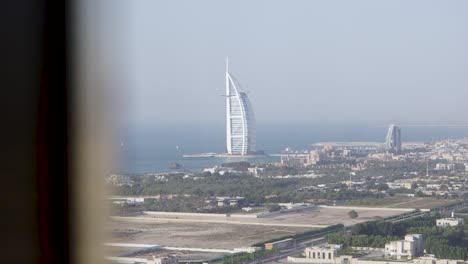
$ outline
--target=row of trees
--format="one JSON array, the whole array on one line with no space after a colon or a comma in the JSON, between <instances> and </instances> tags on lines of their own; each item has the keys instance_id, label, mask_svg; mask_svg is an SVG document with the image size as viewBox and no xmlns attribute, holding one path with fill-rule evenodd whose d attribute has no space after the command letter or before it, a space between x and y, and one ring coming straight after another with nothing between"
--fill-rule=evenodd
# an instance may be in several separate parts
<instances>
[{"instance_id":1,"label":"row of trees","mask_svg":"<svg viewBox=\"0 0 468 264\"><path fill-rule=\"evenodd\" d=\"M414 225L408 228L408 232L413 233L419 233L423 234L425 241L424 241L426 252L430 254L434 254L437 258L460 259L468 259L468 237L466 237L465 231L463 226L451 227L438 227L434 225Z\"/></svg>"},{"instance_id":2,"label":"row of trees","mask_svg":"<svg viewBox=\"0 0 468 264\"><path fill-rule=\"evenodd\" d=\"M367 247L382 248L386 245L384 244L394 240L400 239L396 236L364 235L346 236L341 232L339 233L330 234L327 238L329 243L336 244L342 244L346 246Z\"/></svg>"},{"instance_id":3,"label":"row of trees","mask_svg":"<svg viewBox=\"0 0 468 264\"><path fill-rule=\"evenodd\" d=\"M314 186L318 184L329 183L340 181L344 179L342 176L332 175L328 177L324 177L312 179L308 178L288 178L284 179L272 178L259 178L248 175L235 175L217 175L205 176L196 180L183 178L183 175L169 176L167 181L162 181L157 179L153 176L142 176L133 178L134 182L133 186L126 186L114 187L113 193L117 195L160 195L169 194L188 195L206 198L216 196L240 196L245 197L247 202L255 204L287 202L303 202L309 199L320 199L341 200L370 197L374 195L369 192L358 192L354 190L347 190L338 186L331 186L325 190L306 190L300 191L303 186Z\"/></svg>"},{"instance_id":4,"label":"row of trees","mask_svg":"<svg viewBox=\"0 0 468 264\"><path fill-rule=\"evenodd\" d=\"M379 236L403 237L406 233L406 229L405 224L401 222L396 224L390 222L382 221L373 221L371 222L367 222L355 225L351 230L351 235L360 235Z\"/></svg>"},{"instance_id":5,"label":"row of trees","mask_svg":"<svg viewBox=\"0 0 468 264\"><path fill-rule=\"evenodd\" d=\"M468 259L468 246L466 243L459 245L451 245L450 241L441 237L437 237L439 236L434 237L430 236L425 239L425 248L428 253L433 254L438 258L451 259L460 259L464 260Z\"/></svg>"},{"instance_id":6,"label":"row of trees","mask_svg":"<svg viewBox=\"0 0 468 264\"><path fill-rule=\"evenodd\" d=\"M436 219L440 217L439 215L433 215L412 219L407 221L396 223L381 221L368 222L355 225L352 229L350 235L339 232L328 235L328 243L343 244L349 246L384 247L385 243L394 240L402 239L405 234L415 233L419 233L423 235L426 252L430 254L434 254L437 258L452 259L468 259L468 237L463 226L451 227L436 227Z\"/></svg>"},{"instance_id":7,"label":"row of trees","mask_svg":"<svg viewBox=\"0 0 468 264\"><path fill-rule=\"evenodd\" d=\"M269 255L272 255L278 251L274 248L273 250L265 251L261 251L249 253L245 252L240 253L231 255L224 256L221 262L223 264L230 264L243 263L251 261L265 257Z\"/></svg>"}]
</instances>

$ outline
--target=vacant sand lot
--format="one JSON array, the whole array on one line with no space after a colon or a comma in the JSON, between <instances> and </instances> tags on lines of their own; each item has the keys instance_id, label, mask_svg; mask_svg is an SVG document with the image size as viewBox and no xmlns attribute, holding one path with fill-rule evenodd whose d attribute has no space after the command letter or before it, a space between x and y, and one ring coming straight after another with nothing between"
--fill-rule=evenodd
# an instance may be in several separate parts
<instances>
[{"instance_id":1,"label":"vacant sand lot","mask_svg":"<svg viewBox=\"0 0 468 264\"><path fill-rule=\"evenodd\" d=\"M389 206L392 207L407 208L426 209L430 209L444 205L448 205L457 201L451 200L442 199L424 198L412 198L405 201Z\"/></svg>"},{"instance_id":2,"label":"vacant sand lot","mask_svg":"<svg viewBox=\"0 0 468 264\"><path fill-rule=\"evenodd\" d=\"M352 204L348 204L347 206L360 206L382 208L403 208L426 209L431 209L439 206L451 204L456 201L452 200L442 199L429 198L425 197L424 198L420 197L388 197L383 199L372 199L354 200Z\"/></svg>"},{"instance_id":3,"label":"vacant sand lot","mask_svg":"<svg viewBox=\"0 0 468 264\"><path fill-rule=\"evenodd\" d=\"M238 218L234 217L226 218L202 216L144 215L133 217L113 217L108 224L108 231L111 235L108 242L151 244L179 247L230 249L241 247L247 247L255 243L288 235L292 235L317 228L335 224L351 225L357 223L373 220L377 217L385 217L400 214L400 211L391 211L375 209L355 209L360 217L351 220L347 214L351 209L318 208L301 212L282 214L265 218Z\"/></svg>"},{"instance_id":4,"label":"vacant sand lot","mask_svg":"<svg viewBox=\"0 0 468 264\"><path fill-rule=\"evenodd\" d=\"M312 228L284 227L278 227L254 225L239 225L216 223L186 223L172 222L140 223L131 221L111 220L108 225L108 230L111 234L109 242L124 243L151 244L178 247L204 248L227 249L231 249L249 246L257 242L279 237L286 235L292 235L309 230ZM127 232L131 230L134 232Z\"/></svg>"},{"instance_id":5,"label":"vacant sand lot","mask_svg":"<svg viewBox=\"0 0 468 264\"><path fill-rule=\"evenodd\" d=\"M386 217L401 214L406 210L373 208L362 208L354 206L355 207L318 207L314 209L306 210L299 212L281 214L264 218L248 218L226 217L192 216L194 215L187 216L161 215L144 215L133 217L115 217L113 218L123 221L145 223L168 223L172 222L183 223L202 223L225 224L252 225L292 227L321 228L331 225L338 224L350 225L375 219L377 217ZM350 219L347 213L354 209L360 216L355 219Z\"/></svg>"}]
</instances>

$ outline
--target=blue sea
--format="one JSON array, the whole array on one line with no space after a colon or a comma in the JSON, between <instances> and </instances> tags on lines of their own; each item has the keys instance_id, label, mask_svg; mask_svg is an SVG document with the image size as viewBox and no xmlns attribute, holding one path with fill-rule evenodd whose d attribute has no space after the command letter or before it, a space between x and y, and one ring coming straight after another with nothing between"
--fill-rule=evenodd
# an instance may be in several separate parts
<instances>
[{"instance_id":1,"label":"blue sea","mask_svg":"<svg viewBox=\"0 0 468 264\"><path fill-rule=\"evenodd\" d=\"M225 132L224 123L205 125L193 124L189 125L179 124L167 124L159 126L151 126L131 127L121 133L120 159L115 164L114 173L139 173L169 171L169 164L176 162L181 165L184 170L199 171L204 168L239 159L213 158L182 158L183 154L205 153L206 152L225 153ZM363 124L287 124L267 125L257 124L257 149L270 154L277 153L287 147L297 150L307 150L311 144L320 142L339 141L365 141L384 142L387 131L387 127L381 125ZM439 139L468 137L468 127L402 127L402 142L426 142ZM249 159L250 162L261 162L278 160L278 157L263 157L265 158Z\"/></svg>"}]
</instances>

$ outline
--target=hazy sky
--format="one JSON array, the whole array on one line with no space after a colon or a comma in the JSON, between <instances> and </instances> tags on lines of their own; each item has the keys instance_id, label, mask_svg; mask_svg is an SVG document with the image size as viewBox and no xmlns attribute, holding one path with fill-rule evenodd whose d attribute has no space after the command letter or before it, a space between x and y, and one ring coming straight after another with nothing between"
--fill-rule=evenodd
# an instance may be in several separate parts
<instances>
[{"instance_id":1,"label":"hazy sky","mask_svg":"<svg viewBox=\"0 0 468 264\"><path fill-rule=\"evenodd\" d=\"M138 0L129 1L127 15L120 18L124 27L113 30L124 38L126 58L123 67L127 70L130 118L136 123L157 124L167 122L223 123L225 117L224 84L225 57L229 56L231 71L249 93L258 123L337 122L365 122L390 123L433 122L468 123L468 1L374 1L252 1L191 0L183 1L170 0L164 1Z\"/></svg>"}]
</instances>

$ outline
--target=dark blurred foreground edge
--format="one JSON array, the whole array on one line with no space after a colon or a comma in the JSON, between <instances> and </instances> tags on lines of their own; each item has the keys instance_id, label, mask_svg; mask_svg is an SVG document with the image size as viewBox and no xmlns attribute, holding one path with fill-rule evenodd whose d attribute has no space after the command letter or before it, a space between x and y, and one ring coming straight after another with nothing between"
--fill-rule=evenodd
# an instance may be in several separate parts
<instances>
[{"instance_id":1,"label":"dark blurred foreground edge","mask_svg":"<svg viewBox=\"0 0 468 264\"><path fill-rule=\"evenodd\" d=\"M71 263L72 249L71 236L69 184L71 180L69 170L70 132L74 130L68 127L71 122L69 114L71 89L67 80L69 75L68 58L67 54L70 23L67 8L72 2L64 0L7 0L2 2L0 10L0 46L2 62L0 80L2 93L0 106L2 110L1 131L2 149L1 153L2 191L2 239L2 263Z\"/></svg>"}]
</instances>

